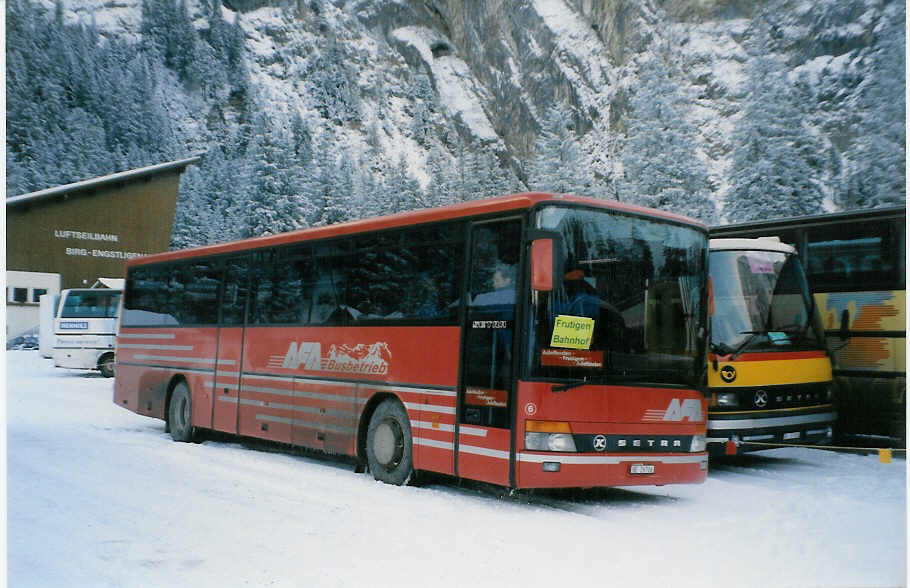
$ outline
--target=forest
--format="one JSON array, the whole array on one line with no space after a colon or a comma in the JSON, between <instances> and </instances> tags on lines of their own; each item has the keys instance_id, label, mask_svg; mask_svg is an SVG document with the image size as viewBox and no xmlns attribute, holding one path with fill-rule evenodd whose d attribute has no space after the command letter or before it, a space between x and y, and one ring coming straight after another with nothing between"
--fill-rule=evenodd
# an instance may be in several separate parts
<instances>
[{"instance_id":1,"label":"forest","mask_svg":"<svg viewBox=\"0 0 910 588\"><path fill-rule=\"evenodd\" d=\"M114 29L87 18L73 19L65 1L7 0L6 7L7 132L6 137L6 185L7 197L196 154L204 157L183 176L172 240L174 249L527 190L571 192L669 210L713 223L902 204L905 200L904 6L899 2L820 2L807 34L817 46L796 48L773 1L755 8L731 58L739 64L740 90L716 76L705 83L681 46L693 46L691 27L668 27L622 64L611 64L599 93L611 96L609 107L597 113L580 98L537 95L525 99L535 116L522 132L532 138L523 145L475 132L456 117L437 71L416 66L386 46L368 55L351 37L388 39L366 25L383 14L369 2L263 2L246 12L217 0L141 0L133 30ZM255 46L263 29L290 40L271 54ZM483 105L490 121L503 115L492 110L512 93L500 79L497 99ZM277 83L293 84L298 102L275 100ZM263 73L280 58L286 68L272 77ZM820 72L811 69L820 53L829 57ZM473 62L477 80L487 75Z\"/></svg>"}]
</instances>

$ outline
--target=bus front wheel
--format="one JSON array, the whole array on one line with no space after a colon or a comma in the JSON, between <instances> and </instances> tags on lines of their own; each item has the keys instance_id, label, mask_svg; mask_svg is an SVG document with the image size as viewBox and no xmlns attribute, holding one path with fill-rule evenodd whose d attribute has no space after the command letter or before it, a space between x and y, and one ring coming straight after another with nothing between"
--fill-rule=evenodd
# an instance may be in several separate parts
<instances>
[{"instance_id":1,"label":"bus front wheel","mask_svg":"<svg viewBox=\"0 0 910 588\"><path fill-rule=\"evenodd\" d=\"M170 434L175 441L182 442L188 442L193 440L194 434L194 428L192 424L192 400L189 387L185 382L180 382L174 388L170 402L168 412L168 422Z\"/></svg>"},{"instance_id":2,"label":"bus front wheel","mask_svg":"<svg viewBox=\"0 0 910 588\"><path fill-rule=\"evenodd\" d=\"M407 414L401 403L394 399L387 399L377 407L370 420L367 435L366 452L370 470L376 480L395 485L403 485L409 481L413 472L411 428Z\"/></svg>"},{"instance_id":3,"label":"bus front wheel","mask_svg":"<svg viewBox=\"0 0 910 588\"><path fill-rule=\"evenodd\" d=\"M98 368L102 376L106 378L110 378L114 376L115 355L109 352L101 357L98 364Z\"/></svg>"}]
</instances>

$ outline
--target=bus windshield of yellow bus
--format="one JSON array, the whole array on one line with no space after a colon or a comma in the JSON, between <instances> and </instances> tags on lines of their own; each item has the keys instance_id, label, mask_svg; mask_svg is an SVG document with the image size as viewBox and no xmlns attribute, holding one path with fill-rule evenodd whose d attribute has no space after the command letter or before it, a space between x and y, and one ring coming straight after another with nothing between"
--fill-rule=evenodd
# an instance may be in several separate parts
<instances>
[{"instance_id":1,"label":"bus windshield of yellow bus","mask_svg":"<svg viewBox=\"0 0 910 588\"><path fill-rule=\"evenodd\" d=\"M748 250L711 250L709 263L714 297L714 312L711 318L711 350L720 355L737 355L749 351L786 351L824 349L823 334L799 257L780 251Z\"/></svg>"}]
</instances>

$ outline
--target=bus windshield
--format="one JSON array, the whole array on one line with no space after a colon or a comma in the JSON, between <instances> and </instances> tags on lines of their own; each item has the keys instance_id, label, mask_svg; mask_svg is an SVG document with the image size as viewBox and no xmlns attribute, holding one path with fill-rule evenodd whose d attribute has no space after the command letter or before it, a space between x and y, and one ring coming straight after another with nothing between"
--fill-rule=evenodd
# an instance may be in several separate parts
<instances>
[{"instance_id":1,"label":"bus windshield","mask_svg":"<svg viewBox=\"0 0 910 588\"><path fill-rule=\"evenodd\" d=\"M555 267L561 274L554 277L553 290L532 292L530 365L532 377L571 380L569 386L584 383L645 383L695 385L702 360L701 350L706 326L706 283L707 236L696 228L611 212L553 206L540 210L537 227L552 232L559 243L554 249Z\"/></svg>"},{"instance_id":2,"label":"bus windshield","mask_svg":"<svg viewBox=\"0 0 910 588\"><path fill-rule=\"evenodd\" d=\"M69 291L64 300L60 312L60 318L117 318L118 309L122 293L118 290L98 290Z\"/></svg>"},{"instance_id":3,"label":"bus windshield","mask_svg":"<svg viewBox=\"0 0 910 588\"><path fill-rule=\"evenodd\" d=\"M749 250L715 250L710 253L710 270L714 299L714 311L711 321L711 349L720 355L727 355L756 350L773 351L788 351L796 349L823 349L823 332L818 324L816 311L801 264L795 255L777 251Z\"/></svg>"}]
</instances>

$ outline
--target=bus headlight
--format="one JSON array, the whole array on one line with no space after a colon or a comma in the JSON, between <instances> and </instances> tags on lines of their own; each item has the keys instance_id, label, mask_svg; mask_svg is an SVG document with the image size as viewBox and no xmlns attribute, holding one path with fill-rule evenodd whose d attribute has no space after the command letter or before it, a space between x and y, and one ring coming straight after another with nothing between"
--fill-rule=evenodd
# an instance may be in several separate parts
<instances>
[{"instance_id":1,"label":"bus headlight","mask_svg":"<svg viewBox=\"0 0 910 588\"><path fill-rule=\"evenodd\" d=\"M563 452L577 452L569 423L564 421L543 421L527 420L525 424L525 448L529 450Z\"/></svg>"},{"instance_id":2,"label":"bus headlight","mask_svg":"<svg viewBox=\"0 0 910 588\"><path fill-rule=\"evenodd\" d=\"M725 392L723 393L715 393L713 396L713 405L718 406L729 407L738 405L738 394L734 392Z\"/></svg>"},{"instance_id":3,"label":"bus headlight","mask_svg":"<svg viewBox=\"0 0 910 588\"><path fill-rule=\"evenodd\" d=\"M689 452L702 452L706 450L706 437L702 435L693 435L690 445Z\"/></svg>"},{"instance_id":4,"label":"bus headlight","mask_svg":"<svg viewBox=\"0 0 910 588\"><path fill-rule=\"evenodd\" d=\"M530 432L525 432L525 448L529 450L542 451L567 452L575 452L577 451L572 434L560 433Z\"/></svg>"}]
</instances>

